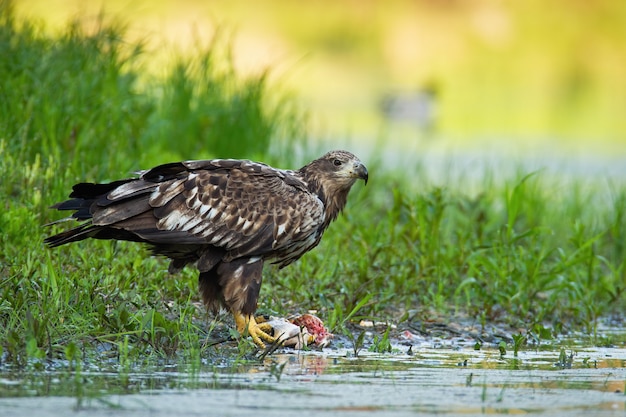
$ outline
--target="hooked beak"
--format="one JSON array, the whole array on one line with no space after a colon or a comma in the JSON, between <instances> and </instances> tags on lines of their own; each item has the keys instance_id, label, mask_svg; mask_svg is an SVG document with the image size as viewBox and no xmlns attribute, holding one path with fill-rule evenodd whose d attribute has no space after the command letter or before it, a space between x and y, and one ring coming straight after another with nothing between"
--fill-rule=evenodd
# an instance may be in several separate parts
<instances>
[{"instance_id":1,"label":"hooked beak","mask_svg":"<svg viewBox=\"0 0 626 417\"><path fill-rule=\"evenodd\" d=\"M364 164L363 164L359 162L355 164L354 168L354 172L356 177L364 180L365 185L367 185L368 179L368 171Z\"/></svg>"}]
</instances>

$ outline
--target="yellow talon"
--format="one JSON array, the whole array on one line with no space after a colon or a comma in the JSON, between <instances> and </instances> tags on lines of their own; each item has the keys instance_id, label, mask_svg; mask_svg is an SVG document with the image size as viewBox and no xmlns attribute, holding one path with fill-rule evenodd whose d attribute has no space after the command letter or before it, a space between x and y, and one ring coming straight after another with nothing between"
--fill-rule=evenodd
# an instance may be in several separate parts
<instances>
[{"instance_id":1,"label":"yellow talon","mask_svg":"<svg viewBox=\"0 0 626 417\"><path fill-rule=\"evenodd\" d=\"M267 333L272 330L272 326L268 323L258 323L252 315L244 315L240 313L233 313L233 314L238 332L243 336L247 334L251 336L254 343L261 349L265 348L264 340L269 343L275 343L276 338Z\"/></svg>"}]
</instances>

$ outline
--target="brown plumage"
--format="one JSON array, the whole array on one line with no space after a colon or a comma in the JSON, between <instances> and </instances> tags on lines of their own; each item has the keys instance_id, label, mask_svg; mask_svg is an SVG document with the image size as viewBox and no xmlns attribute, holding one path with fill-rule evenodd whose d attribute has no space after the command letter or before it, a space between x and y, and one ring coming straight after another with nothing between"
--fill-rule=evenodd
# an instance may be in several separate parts
<instances>
[{"instance_id":1,"label":"brown plumage","mask_svg":"<svg viewBox=\"0 0 626 417\"><path fill-rule=\"evenodd\" d=\"M126 179L106 184L81 183L74 186L69 200L56 204L52 208L75 211L70 217L87 222L77 227L47 238L46 243L52 247L89 238L127 240L149 244L154 254L168 256L171 260L169 270L173 273L190 264L195 264L199 271L199 287L204 302L213 312L224 306L234 314L238 330L243 333L247 330L259 346L263 346L262 340L273 341L266 326L256 323L252 315L256 309L262 278L262 267L265 260L278 264L281 268L293 262L318 244L324 231L345 206L349 189L359 179L368 180L367 168L353 155L345 151L332 151L296 171L276 169L264 164L243 160L220 159L171 163L140 172L138 178Z\"/></svg>"}]
</instances>

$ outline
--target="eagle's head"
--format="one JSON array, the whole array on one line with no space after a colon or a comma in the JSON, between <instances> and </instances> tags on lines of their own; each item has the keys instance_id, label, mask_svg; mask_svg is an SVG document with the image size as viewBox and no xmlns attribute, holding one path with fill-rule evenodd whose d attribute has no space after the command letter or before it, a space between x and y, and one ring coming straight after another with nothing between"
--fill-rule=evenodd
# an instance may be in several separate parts
<instances>
[{"instance_id":1,"label":"eagle's head","mask_svg":"<svg viewBox=\"0 0 626 417\"><path fill-rule=\"evenodd\" d=\"M303 176L309 187L322 201L326 208L326 222L333 221L346 204L348 192L352 186L358 179L362 179L366 184L368 180L368 171L364 164L354 155L349 152L341 150L338 150L329 152L320 158L313 161L299 170Z\"/></svg>"},{"instance_id":2,"label":"eagle's head","mask_svg":"<svg viewBox=\"0 0 626 417\"><path fill-rule=\"evenodd\" d=\"M364 164L354 155L348 151L338 150L329 152L320 158L308 164L313 168L318 180L332 184L334 189L348 191L355 182L359 179L363 179L366 185L368 180L368 171Z\"/></svg>"}]
</instances>

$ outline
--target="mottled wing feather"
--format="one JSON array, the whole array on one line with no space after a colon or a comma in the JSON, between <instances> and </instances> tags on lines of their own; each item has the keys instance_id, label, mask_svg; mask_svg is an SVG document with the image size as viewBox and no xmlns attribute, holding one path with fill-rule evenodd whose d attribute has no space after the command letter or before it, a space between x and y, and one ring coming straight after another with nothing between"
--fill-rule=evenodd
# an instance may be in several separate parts
<instances>
[{"instance_id":1,"label":"mottled wing feather","mask_svg":"<svg viewBox=\"0 0 626 417\"><path fill-rule=\"evenodd\" d=\"M242 256L264 255L284 250L300 240L308 240L309 235L316 233L324 217L323 205L318 198L306 190L305 185L289 171L276 170L263 164L234 160L214 160L210 161L190 161L183 163L189 171L184 177L180 175L161 183L150 195L149 204L156 219L156 229L139 232L142 237L152 242L167 243L208 244L225 249L228 253L225 259L232 259ZM157 177L157 172L150 172L153 178Z\"/></svg>"},{"instance_id":2,"label":"mottled wing feather","mask_svg":"<svg viewBox=\"0 0 626 417\"><path fill-rule=\"evenodd\" d=\"M92 217L92 224L100 226L106 226L115 224L138 216L152 209L148 204L148 199L142 196L151 194L156 188L156 184L140 180L134 180L125 183L113 189L113 190L97 199L90 209Z\"/></svg>"}]
</instances>

